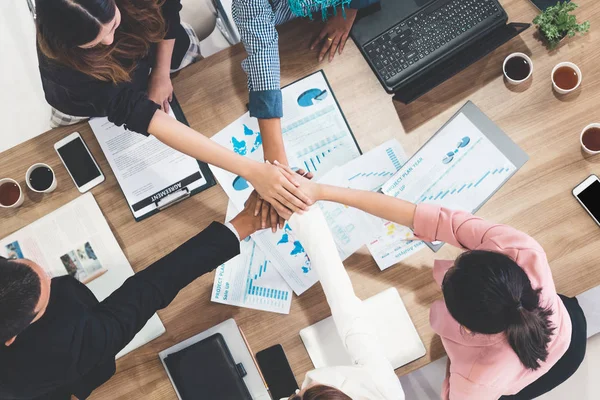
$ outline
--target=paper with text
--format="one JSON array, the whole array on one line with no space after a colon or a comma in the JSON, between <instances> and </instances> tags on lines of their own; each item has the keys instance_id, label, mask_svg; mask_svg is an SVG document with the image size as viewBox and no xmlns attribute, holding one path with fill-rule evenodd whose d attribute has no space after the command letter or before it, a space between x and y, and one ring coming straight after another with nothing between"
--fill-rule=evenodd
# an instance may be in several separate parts
<instances>
[{"instance_id":1,"label":"paper with text","mask_svg":"<svg viewBox=\"0 0 600 400\"><path fill-rule=\"evenodd\" d=\"M113 171L131 209L135 217L139 218L156 209L156 202L169 195L187 187L191 191L205 185L207 181L201 172L198 161L166 145L151 135L147 137L115 125L106 118L91 118L89 123ZM169 115L175 118L171 108Z\"/></svg>"}]
</instances>

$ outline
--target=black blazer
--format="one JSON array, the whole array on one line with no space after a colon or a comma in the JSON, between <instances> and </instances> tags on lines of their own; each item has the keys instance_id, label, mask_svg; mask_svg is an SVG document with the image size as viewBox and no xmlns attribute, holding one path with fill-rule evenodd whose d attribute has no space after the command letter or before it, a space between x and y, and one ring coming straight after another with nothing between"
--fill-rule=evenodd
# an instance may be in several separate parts
<instances>
[{"instance_id":1,"label":"black blazer","mask_svg":"<svg viewBox=\"0 0 600 400\"><path fill-rule=\"evenodd\" d=\"M108 380L115 372L115 355L127 345L155 312L167 306L183 288L200 276L213 270L226 261L239 254L239 243L234 233L222 224L212 223L209 227L160 260L130 278L112 294L100 303L87 287L70 276L52 279L50 302L44 315L20 334L9 348L0 343L0 399L45 399L68 400L73 393L78 399L86 399L93 390Z\"/></svg>"}]
</instances>

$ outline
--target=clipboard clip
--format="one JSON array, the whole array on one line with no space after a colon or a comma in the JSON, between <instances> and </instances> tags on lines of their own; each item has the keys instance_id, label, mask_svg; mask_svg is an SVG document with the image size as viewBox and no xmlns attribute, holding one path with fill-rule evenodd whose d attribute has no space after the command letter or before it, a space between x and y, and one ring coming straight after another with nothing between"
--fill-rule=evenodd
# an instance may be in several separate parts
<instances>
[{"instance_id":1,"label":"clipboard clip","mask_svg":"<svg viewBox=\"0 0 600 400\"><path fill-rule=\"evenodd\" d=\"M190 193L189 188L185 187L170 194L155 202L157 209L161 211L190 197Z\"/></svg>"}]
</instances>

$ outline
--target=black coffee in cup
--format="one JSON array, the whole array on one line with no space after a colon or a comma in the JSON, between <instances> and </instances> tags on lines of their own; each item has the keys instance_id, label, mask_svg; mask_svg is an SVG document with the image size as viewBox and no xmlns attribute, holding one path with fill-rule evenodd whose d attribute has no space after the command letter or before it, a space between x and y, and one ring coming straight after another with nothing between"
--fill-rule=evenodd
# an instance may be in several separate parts
<instances>
[{"instance_id":1,"label":"black coffee in cup","mask_svg":"<svg viewBox=\"0 0 600 400\"><path fill-rule=\"evenodd\" d=\"M38 191L44 191L50 188L52 184L54 179L54 175L52 171L48 167L44 166L39 166L32 170L29 176L29 183L32 188Z\"/></svg>"},{"instance_id":2,"label":"black coffee in cup","mask_svg":"<svg viewBox=\"0 0 600 400\"><path fill-rule=\"evenodd\" d=\"M0 185L0 203L2 206L9 207L13 206L19 199L21 195L21 190L18 185L13 182L5 182Z\"/></svg>"},{"instance_id":3,"label":"black coffee in cup","mask_svg":"<svg viewBox=\"0 0 600 400\"><path fill-rule=\"evenodd\" d=\"M507 60L505 66L505 71L507 76L511 79L515 81L519 81L523 80L528 77L531 71L531 67L528 60L522 57L517 55Z\"/></svg>"}]
</instances>

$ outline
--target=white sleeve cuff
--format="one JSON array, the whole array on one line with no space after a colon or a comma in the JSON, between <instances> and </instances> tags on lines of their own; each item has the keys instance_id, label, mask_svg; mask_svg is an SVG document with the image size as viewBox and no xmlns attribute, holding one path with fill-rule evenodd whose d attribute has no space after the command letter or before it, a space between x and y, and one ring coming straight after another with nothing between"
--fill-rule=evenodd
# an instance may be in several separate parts
<instances>
[{"instance_id":1,"label":"white sleeve cuff","mask_svg":"<svg viewBox=\"0 0 600 400\"><path fill-rule=\"evenodd\" d=\"M232 231L238 240L239 242L240 240L240 236L233 224L230 222L225 222L224 225Z\"/></svg>"}]
</instances>

